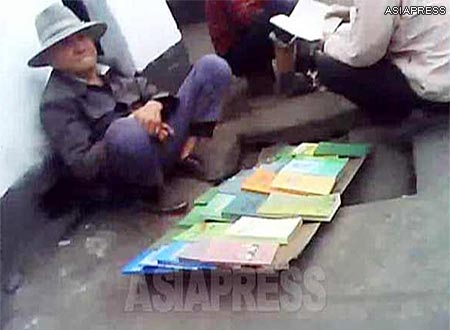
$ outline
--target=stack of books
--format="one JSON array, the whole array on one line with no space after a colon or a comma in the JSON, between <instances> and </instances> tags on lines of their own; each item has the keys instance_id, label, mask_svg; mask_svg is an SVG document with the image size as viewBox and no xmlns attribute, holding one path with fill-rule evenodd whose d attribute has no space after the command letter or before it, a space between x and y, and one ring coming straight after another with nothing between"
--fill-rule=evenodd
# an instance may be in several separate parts
<instances>
[{"instance_id":1,"label":"stack of books","mask_svg":"<svg viewBox=\"0 0 450 330\"><path fill-rule=\"evenodd\" d=\"M370 151L370 146L363 144L343 144L322 142L320 143L303 143L298 146L283 148L270 164L261 164L250 170L245 170L216 187L211 188L195 200L193 208L176 226L164 244L160 244L143 252L123 268L123 274L162 274L175 271L212 270L219 268L259 267L264 269L277 270L287 268L291 259L297 258L313 237L322 223L331 222L337 213L341 204L341 194L351 181Z\"/></svg>"}]
</instances>

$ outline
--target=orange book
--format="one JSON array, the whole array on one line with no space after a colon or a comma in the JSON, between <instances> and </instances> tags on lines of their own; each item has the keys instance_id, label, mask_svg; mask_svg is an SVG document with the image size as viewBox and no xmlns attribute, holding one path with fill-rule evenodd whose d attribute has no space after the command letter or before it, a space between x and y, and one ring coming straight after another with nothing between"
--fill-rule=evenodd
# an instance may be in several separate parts
<instances>
[{"instance_id":1,"label":"orange book","mask_svg":"<svg viewBox=\"0 0 450 330\"><path fill-rule=\"evenodd\" d=\"M243 190L260 193L266 194L270 194L271 190L271 186L276 174L261 168L255 171L255 173L243 181L241 188Z\"/></svg>"},{"instance_id":2,"label":"orange book","mask_svg":"<svg viewBox=\"0 0 450 330\"><path fill-rule=\"evenodd\" d=\"M331 194L335 185L336 181L333 177L329 177L308 175L292 172L280 172L273 181L272 185L272 189L294 194L303 194L326 195Z\"/></svg>"}]
</instances>

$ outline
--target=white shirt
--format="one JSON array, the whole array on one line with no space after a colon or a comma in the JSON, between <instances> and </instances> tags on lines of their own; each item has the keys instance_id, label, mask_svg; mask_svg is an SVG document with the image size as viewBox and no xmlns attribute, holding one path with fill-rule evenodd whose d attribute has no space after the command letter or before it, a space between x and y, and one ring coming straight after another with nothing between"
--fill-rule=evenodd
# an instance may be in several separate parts
<instances>
[{"instance_id":1,"label":"white shirt","mask_svg":"<svg viewBox=\"0 0 450 330\"><path fill-rule=\"evenodd\" d=\"M450 102L450 0L354 0L355 6L350 9L350 23L344 24L334 33L325 37L324 52L335 59L354 67L366 67L374 64L383 58L386 54L407 78L412 89L421 97L430 101L443 102ZM446 15L429 16L425 15L384 15L388 6L446 6Z\"/></svg>"}]
</instances>

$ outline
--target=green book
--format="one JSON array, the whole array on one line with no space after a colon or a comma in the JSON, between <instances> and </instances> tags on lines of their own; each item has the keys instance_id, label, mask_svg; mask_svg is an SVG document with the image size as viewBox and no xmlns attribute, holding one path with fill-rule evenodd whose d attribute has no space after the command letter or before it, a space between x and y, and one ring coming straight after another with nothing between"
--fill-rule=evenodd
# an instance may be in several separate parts
<instances>
[{"instance_id":1,"label":"green book","mask_svg":"<svg viewBox=\"0 0 450 330\"><path fill-rule=\"evenodd\" d=\"M341 158L315 157L307 157L299 159L295 159L288 163L280 172L290 172L308 175L320 176L337 178L341 173L348 162L348 158Z\"/></svg>"},{"instance_id":2,"label":"green book","mask_svg":"<svg viewBox=\"0 0 450 330\"><path fill-rule=\"evenodd\" d=\"M349 144L341 143L320 142L314 154L319 156L324 155L336 155L346 157L364 157L370 153L371 148L370 144L347 143Z\"/></svg>"},{"instance_id":3,"label":"green book","mask_svg":"<svg viewBox=\"0 0 450 330\"><path fill-rule=\"evenodd\" d=\"M205 206L194 206L190 212L177 224L180 226L185 227L189 227L196 224L201 223L205 221L205 218L202 212L205 208Z\"/></svg>"},{"instance_id":4,"label":"green book","mask_svg":"<svg viewBox=\"0 0 450 330\"><path fill-rule=\"evenodd\" d=\"M278 160L285 159L289 159L293 157L294 155L294 150L297 148L294 146L284 146L276 153L275 158Z\"/></svg>"},{"instance_id":5,"label":"green book","mask_svg":"<svg viewBox=\"0 0 450 330\"><path fill-rule=\"evenodd\" d=\"M334 215L337 211L341 203L340 196L339 194L320 196L304 196L279 193L273 193L268 198L261 206L258 210L258 215L270 218L282 218L300 216L305 220L312 221L320 221L327 222L331 221Z\"/></svg>"},{"instance_id":6,"label":"green book","mask_svg":"<svg viewBox=\"0 0 450 330\"><path fill-rule=\"evenodd\" d=\"M208 204L217 194L219 192L218 188L214 187L209 189L200 196L194 201L194 205L199 205L204 206Z\"/></svg>"},{"instance_id":7,"label":"green book","mask_svg":"<svg viewBox=\"0 0 450 330\"><path fill-rule=\"evenodd\" d=\"M224 221L228 221L231 219L226 219L222 217L222 211L235 199L234 195L218 193L213 197L207 205L202 207L200 212L206 221L207 220Z\"/></svg>"},{"instance_id":8,"label":"green book","mask_svg":"<svg viewBox=\"0 0 450 330\"><path fill-rule=\"evenodd\" d=\"M257 211L263 202L267 199L267 195L257 193L247 192L240 192L236 197L228 206L223 209L222 214L223 218L230 219L234 219L238 218L242 216L257 216Z\"/></svg>"},{"instance_id":9,"label":"green book","mask_svg":"<svg viewBox=\"0 0 450 330\"><path fill-rule=\"evenodd\" d=\"M174 235L173 240L180 241L185 241L190 242L197 241L201 239L215 238L223 236L230 226L231 224L227 223L215 222L206 222L204 223L200 223L196 224L175 236Z\"/></svg>"}]
</instances>

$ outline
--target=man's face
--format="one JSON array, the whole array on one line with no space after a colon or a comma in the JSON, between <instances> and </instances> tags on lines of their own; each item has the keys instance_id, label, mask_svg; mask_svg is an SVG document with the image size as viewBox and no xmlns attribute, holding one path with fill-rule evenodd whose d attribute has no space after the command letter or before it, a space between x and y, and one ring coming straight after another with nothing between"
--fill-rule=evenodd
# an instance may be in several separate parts
<instances>
[{"instance_id":1,"label":"man's face","mask_svg":"<svg viewBox=\"0 0 450 330\"><path fill-rule=\"evenodd\" d=\"M97 52L94 41L89 36L82 34L77 34L70 37L55 45L49 50L50 62L53 67L57 69L75 74L85 73L97 65Z\"/></svg>"}]
</instances>

